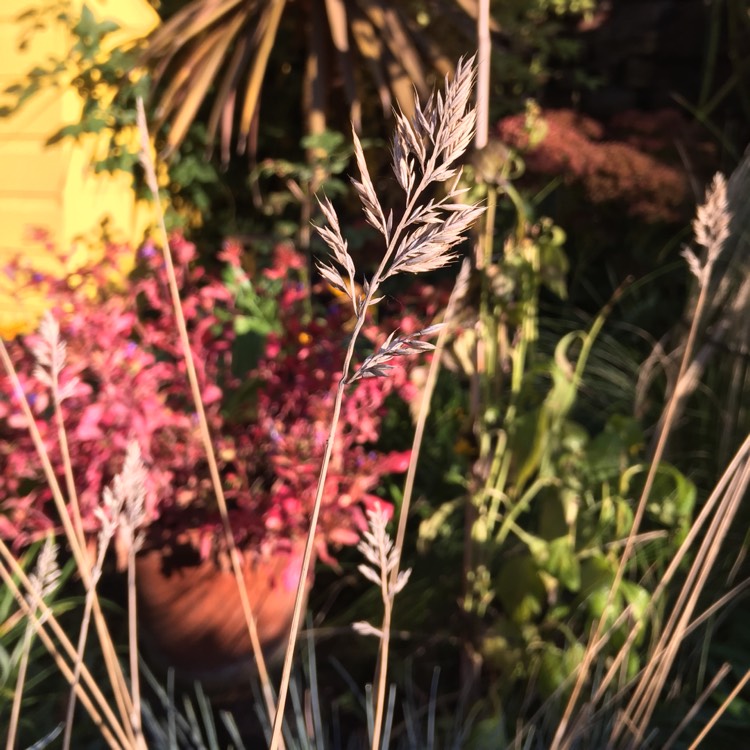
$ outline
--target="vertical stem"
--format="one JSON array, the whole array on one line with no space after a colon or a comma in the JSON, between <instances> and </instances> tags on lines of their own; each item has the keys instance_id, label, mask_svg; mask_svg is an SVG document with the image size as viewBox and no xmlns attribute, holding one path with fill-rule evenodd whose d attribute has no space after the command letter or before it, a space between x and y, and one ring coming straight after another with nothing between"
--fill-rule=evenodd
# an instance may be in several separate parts
<instances>
[{"instance_id":1,"label":"vertical stem","mask_svg":"<svg viewBox=\"0 0 750 750\"><path fill-rule=\"evenodd\" d=\"M0 577L16 599L22 612L32 624L41 640L68 681L72 684L72 673L42 625L42 621L48 624L70 659L76 660L75 650L57 621L54 614L39 596L31 582L6 545L0 537L0 554L10 570L0 561ZM93 680L87 668L82 664L82 673L83 679L104 715L117 735L120 745L114 745L107 740L112 736L80 684L76 687L79 697L96 725L110 745L114 747L132 748L132 743L125 734L97 685ZM27 599L23 596L10 574L11 571L27 591ZM41 613L36 616L36 608Z\"/></svg>"},{"instance_id":2,"label":"vertical stem","mask_svg":"<svg viewBox=\"0 0 750 750\"><path fill-rule=\"evenodd\" d=\"M393 601L389 591L389 579L386 571L387 561L383 560L381 568L381 587L384 606L384 614L381 631L377 675L377 689L375 697L375 709L371 750L380 750L386 696L388 656L390 640L390 634L392 618Z\"/></svg>"},{"instance_id":3,"label":"vertical stem","mask_svg":"<svg viewBox=\"0 0 750 750\"><path fill-rule=\"evenodd\" d=\"M62 745L63 750L69 750L71 741L76 701L76 687L80 679L81 667L83 662L96 586L100 577L106 551L108 544L101 540L96 563L91 575L91 587L87 590L84 605L84 609L76 652L76 660L66 714L65 729Z\"/></svg>"},{"instance_id":4,"label":"vertical stem","mask_svg":"<svg viewBox=\"0 0 750 750\"><path fill-rule=\"evenodd\" d=\"M33 628L31 621L27 620L24 633L22 652L14 693L6 745L6 750L14 750L15 746L23 692L27 670L32 638Z\"/></svg>"},{"instance_id":5,"label":"vertical stem","mask_svg":"<svg viewBox=\"0 0 750 750\"><path fill-rule=\"evenodd\" d=\"M138 657L137 627L136 582L135 559L137 546L132 538L128 551L128 630L131 685L133 704L131 720L136 740L136 748L146 750L146 746L142 730L140 688Z\"/></svg>"},{"instance_id":6,"label":"vertical stem","mask_svg":"<svg viewBox=\"0 0 750 750\"><path fill-rule=\"evenodd\" d=\"M62 458L69 503L72 511L73 525L78 536L78 540L81 547L85 547L85 539L79 503L74 480L72 466L62 410L60 405L57 373L52 372L53 382L52 392L54 405L55 416L58 428L58 438Z\"/></svg>"},{"instance_id":7,"label":"vertical stem","mask_svg":"<svg viewBox=\"0 0 750 750\"><path fill-rule=\"evenodd\" d=\"M84 549L80 543L70 518L61 489L34 417L11 359L3 342L0 338L0 359L16 393L31 437L39 458L69 545L84 586L89 590L92 584L90 567ZM131 703L120 665L116 657L111 637L102 613L98 597L94 594L94 612L97 631L101 645L109 678L124 725L132 740L129 718Z\"/></svg>"},{"instance_id":8,"label":"vertical stem","mask_svg":"<svg viewBox=\"0 0 750 750\"><path fill-rule=\"evenodd\" d=\"M475 410L473 417L474 430L478 432L480 459L488 455L491 448L483 425L490 396L489 390L491 386L490 372L494 370L493 353L496 348L495 322L489 308L489 279L486 270L491 261L494 233L496 190L493 185L488 188L488 210L484 218L484 231L477 237L475 249L475 265L481 276L480 309L476 353L476 369L473 387L476 395ZM474 145L478 152L488 144L491 44L489 29L490 13L490 0L479 0L477 12L477 56L476 125ZM462 581L462 595L464 610L469 611L473 606L473 592L469 576L477 569L479 552L474 537L474 530L479 517L478 504L480 497L473 491L466 501L464 516L464 539ZM476 659L469 639L463 639L462 672L473 676L476 672Z\"/></svg>"},{"instance_id":9,"label":"vertical stem","mask_svg":"<svg viewBox=\"0 0 750 750\"><path fill-rule=\"evenodd\" d=\"M257 667L267 709L271 716L274 712L274 702L270 679L261 646L256 623L250 604L246 588L239 554L235 542L214 449L202 399L179 292L170 246L160 199L155 167L151 155L149 137L143 101L138 98L137 104L138 114L137 121L141 136L141 153L148 184L154 200L161 238L170 294L189 382L198 418L200 432L225 537L253 652ZM279 14L285 3L276 3Z\"/></svg>"},{"instance_id":10,"label":"vertical stem","mask_svg":"<svg viewBox=\"0 0 750 750\"><path fill-rule=\"evenodd\" d=\"M316 531L324 487L333 447L343 399L350 356L348 356L343 375L338 386L329 435L319 477L310 525L305 547L300 575L295 598L295 604L285 656L269 750L276 750L280 746L284 712L289 686L294 652L301 620L306 585L311 563ZM358 329L361 325L362 317L358 323Z\"/></svg>"},{"instance_id":11,"label":"vertical stem","mask_svg":"<svg viewBox=\"0 0 750 750\"><path fill-rule=\"evenodd\" d=\"M277 750L281 739L284 713L296 643L300 624L307 577L311 561L317 525L327 473L333 447L345 389L349 381L352 360L357 339L365 322L370 304L384 278L389 264L412 218L412 212L424 190L431 182L437 164L444 150L437 144L442 144L446 130L450 125L446 118L441 118L433 138L435 147L427 160L418 183L412 190L407 190L405 210L396 228L392 233L385 231L386 249L378 268L369 283L367 292L362 299L356 299L352 290L352 299L357 301L357 320L349 342L335 399L334 408L323 460L319 476L296 596L291 628L285 655L276 711L269 750Z\"/></svg>"},{"instance_id":12,"label":"vertical stem","mask_svg":"<svg viewBox=\"0 0 750 750\"><path fill-rule=\"evenodd\" d=\"M491 45L489 25L490 15L490 0L479 0L477 24L478 47L477 58L477 119L475 139L475 146L478 151L486 146L488 141L489 108Z\"/></svg>"},{"instance_id":13,"label":"vertical stem","mask_svg":"<svg viewBox=\"0 0 750 750\"><path fill-rule=\"evenodd\" d=\"M566 731L590 668L597 651L596 647L602 635L608 611L621 584L627 563L631 555L657 473L658 467L664 455L676 412L677 391L671 395L659 437L633 520L632 526L609 592L603 612L597 623L595 631L586 648L574 687L568 700L565 710L556 730L550 750L560 750L570 747L571 738L566 736ZM692 322L676 382L680 382L691 360L699 325L708 297L709 273L702 283Z\"/></svg>"},{"instance_id":14,"label":"vertical stem","mask_svg":"<svg viewBox=\"0 0 750 750\"><path fill-rule=\"evenodd\" d=\"M395 251L399 240L409 220L410 214L429 181L423 176L418 185L407 202L403 216L390 238L386 251L377 270L371 279L368 292L360 302L359 311L355 327L351 335L336 395L326 447L317 485L316 492L296 595L293 617L284 661L276 711L269 750L276 750L280 746L282 731L284 710L290 682L293 659L302 613L306 582L310 567L317 526L326 478L333 448L345 390L349 376L356 343L367 316L367 311L384 275L389 262ZM427 175L434 167L436 157L433 155L426 171Z\"/></svg>"}]
</instances>

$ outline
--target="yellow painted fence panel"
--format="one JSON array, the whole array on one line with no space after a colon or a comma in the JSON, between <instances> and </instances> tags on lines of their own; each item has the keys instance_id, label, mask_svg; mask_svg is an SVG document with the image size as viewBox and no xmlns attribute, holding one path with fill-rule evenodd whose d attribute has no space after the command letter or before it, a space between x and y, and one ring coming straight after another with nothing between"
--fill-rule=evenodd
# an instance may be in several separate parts
<instances>
[{"instance_id":1,"label":"yellow painted fence panel","mask_svg":"<svg viewBox=\"0 0 750 750\"><path fill-rule=\"evenodd\" d=\"M24 298L22 308L13 294L13 281L4 270L12 259L21 257L31 271L45 250L32 238L32 230L45 230L55 247L67 253L82 237L91 236L104 220L108 220L108 230L115 241L138 243L153 219L149 205L136 202L131 187L132 180L129 174L96 174L90 164L100 142L95 135L78 143L66 140L47 147L46 140L61 128L79 121L83 103L75 91L50 89L37 94L12 116L0 119L0 336L11 336L35 324L40 305ZM19 81L36 65L43 65L51 58L61 59L74 44L70 35L59 23L33 35L23 50L19 48L23 26L19 18L24 12L40 8L47 0L0 0L0 91ZM86 4L99 20L114 20L121 28L112 37L112 44L122 44L145 36L159 23L158 15L146 0L87 0ZM69 0L70 11L78 16L83 5L82 0Z\"/></svg>"}]
</instances>

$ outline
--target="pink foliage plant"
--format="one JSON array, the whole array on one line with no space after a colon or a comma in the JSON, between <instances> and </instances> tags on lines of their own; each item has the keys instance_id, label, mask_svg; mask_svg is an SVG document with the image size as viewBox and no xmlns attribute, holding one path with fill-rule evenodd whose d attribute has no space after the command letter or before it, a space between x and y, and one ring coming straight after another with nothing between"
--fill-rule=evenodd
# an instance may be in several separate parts
<instances>
[{"instance_id":1,"label":"pink foliage plant","mask_svg":"<svg viewBox=\"0 0 750 750\"><path fill-rule=\"evenodd\" d=\"M196 261L196 247L177 234L172 240L183 305L204 402L238 544L269 550L305 534L327 435L328 421L344 354L337 332L345 321L345 308L334 305L323 315L306 315L303 310L305 292L294 276L304 261L291 247L278 248L272 266L254 280L259 294L273 295L279 325L265 337L259 359L249 372L238 373L232 362L240 342L232 329L238 306L230 288ZM78 274L93 285L43 279L68 350L60 385L77 378L78 384L61 404L85 531L92 535L98 530L97 508L103 489L121 468L129 441L136 438L148 470L146 513L152 535L197 528L200 551L205 558L221 538L221 528L168 296L161 252L147 244L140 252L140 261L124 293L103 293L101 265ZM350 390L345 402L326 488L318 542L319 556L332 563L330 546L357 544L366 523L366 511L384 503L374 492L385 474L405 471L409 453L379 451L377 445L387 398L394 392L407 399L412 392L406 372L400 365L388 379L363 380ZM0 377L0 534L20 547L59 525L52 509L51 496L9 377ZM62 487L63 463L49 389L34 375L36 334L11 341L8 348ZM243 274L238 246L228 243L221 257L236 273ZM378 343L385 337L373 323L369 336ZM111 247L110 257L129 251L125 247Z\"/></svg>"}]
</instances>

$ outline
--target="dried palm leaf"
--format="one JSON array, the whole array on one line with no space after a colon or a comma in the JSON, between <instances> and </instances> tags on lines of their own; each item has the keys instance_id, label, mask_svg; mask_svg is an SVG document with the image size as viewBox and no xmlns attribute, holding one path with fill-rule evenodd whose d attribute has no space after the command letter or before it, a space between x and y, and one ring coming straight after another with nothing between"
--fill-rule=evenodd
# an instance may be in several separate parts
<instances>
[{"instance_id":1,"label":"dried palm leaf","mask_svg":"<svg viewBox=\"0 0 750 750\"><path fill-rule=\"evenodd\" d=\"M233 140L239 152L248 151L258 113L263 82L287 7L287 0L192 0L151 35L142 59L152 72L159 99L156 115L158 127L169 125L166 135L166 155L178 148L206 99L213 99L206 127L210 146L220 140L222 161L228 161ZM302 98L308 132L319 132L327 127L325 106L330 88L341 86L356 130L361 130L363 76L357 76L358 68L364 67L375 86L385 117L390 117L395 103L410 117L415 89L422 96L430 87L428 71L435 70L442 76L450 71L449 58L438 41L430 38L417 22L417 11L410 4L390 0L311 0L302 9L308 52ZM476 9L474 0L434 0L431 9L459 16L471 34ZM325 62L331 56L336 72L335 79Z\"/></svg>"}]
</instances>

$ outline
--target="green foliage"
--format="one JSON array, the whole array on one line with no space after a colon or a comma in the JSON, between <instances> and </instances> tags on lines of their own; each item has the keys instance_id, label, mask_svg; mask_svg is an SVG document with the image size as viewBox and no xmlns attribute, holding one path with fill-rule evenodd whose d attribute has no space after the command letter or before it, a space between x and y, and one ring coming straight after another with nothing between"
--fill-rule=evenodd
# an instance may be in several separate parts
<instances>
[{"instance_id":1,"label":"green foliage","mask_svg":"<svg viewBox=\"0 0 750 750\"><path fill-rule=\"evenodd\" d=\"M62 684L56 667L48 657L46 649L36 636L32 625L21 613L15 598L9 586L2 584L0 588L0 666L0 727L8 725L20 668L24 653L28 648L28 671L23 687L20 720L20 741L29 745L41 739L42 735L53 730L56 724L56 717L50 714L48 698L50 694L56 695ZM78 602L69 598L58 599L59 594L74 571L75 567L71 559L64 568L45 600L57 617L76 607ZM33 573L42 543L38 542L27 549L18 562L28 577ZM14 577L15 584L23 591L20 582Z\"/></svg>"},{"instance_id":2,"label":"green foliage","mask_svg":"<svg viewBox=\"0 0 750 750\"><path fill-rule=\"evenodd\" d=\"M315 194L321 193L331 198L345 194L348 186L346 181L340 177L349 164L353 151L351 143L339 132L325 131L319 134L304 136L300 142L300 157L296 159L269 158L262 161L250 172L249 181L254 193L259 194L262 187L266 188L262 200L257 201L258 208L266 215L275 218L275 233L283 237L294 237L304 246L309 245L309 231L306 225L314 213ZM289 208L297 208L300 215L290 220Z\"/></svg>"},{"instance_id":3,"label":"green foliage","mask_svg":"<svg viewBox=\"0 0 750 750\"><path fill-rule=\"evenodd\" d=\"M36 66L19 81L4 90L13 102L0 110L0 117L15 113L45 89L74 89L82 101L81 115L76 122L62 127L48 137L48 146L66 140L78 141L86 136L99 135L99 140L92 147L92 167L96 173L126 172L133 175L136 192L143 198L148 194L140 180L139 152L140 139L136 126L136 99L148 100L151 88L149 76L138 64L142 49L141 42L119 46L112 44L111 37L120 27L114 22L106 19L99 21L86 3L82 7L80 16L71 15L68 3L48 3L38 10L20 18L27 26L21 37L22 47L36 33L52 25L61 26L71 37L72 45L64 55L58 58L51 57L44 66ZM206 127L198 122L192 129L181 150L165 169L163 180L169 211L166 219L172 228L210 218L214 192L220 180L216 168L205 159Z\"/></svg>"},{"instance_id":4,"label":"green foliage","mask_svg":"<svg viewBox=\"0 0 750 750\"><path fill-rule=\"evenodd\" d=\"M466 747L503 747L512 733L516 696L527 690L532 701L567 693L593 625L602 618L609 641L601 655L604 664L641 624L620 675L629 680L643 667L665 606L650 594L690 529L699 494L693 481L671 462L659 465L635 549L616 592L611 592L649 466L643 425L629 413L633 373L619 373L626 383L610 401L592 369L595 361L614 370L603 336L609 307L579 331L560 321L569 273L565 229L535 212L511 181L523 173L523 163L500 144L493 143L466 169L467 200L484 199L499 224L511 214L514 225L503 235L492 222L485 230L481 268L475 275L461 333L451 352L458 367L441 377L418 470L414 526L419 558L411 559L413 543L407 542L404 561L415 570L408 593L394 614L411 644L438 619L442 627L429 632L434 641L464 639L483 669L493 715L475 723ZM131 139L135 97L148 95L149 78L132 73L137 47L103 52L115 24L97 21L86 6L79 18L70 18L59 3L55 12L26 14L30 34L51 20L69 25L74 41L70 56L36 68L7 92L16 99L5 115L24 105L46 87L73 84L84 100L81 120L51 136L50 142L106 132L111 144L96 170L137 172L136 142ZM309 227L316 214L315 193L344 198L350 188L342 176L352 155L348 139L339 132L307 137L282 157L261 161L248 177L258 211L271 221L275 236L293 237L301 248L309 249ZM514 106L554 76L555 61L572 59L578 50L563 32L573 16L594 13L596 0L499 0L491 5L505 49L493 78L502 106ZM240 377L256 366L269 336L282 333L277 280L260 277L250 265L228 265L223 281L235 301L233 366ZM178 211L196 210L205 220L215 219L216 171L206 159L207 130L199 117L169 165L169 195ZM696 658L695 695L726 658L739 676L746 667L747 640L740 616L716 623L716 643L689 643ZM8 715L22 641L23 623L4 630L0 650L0 722ZM408 411L387 405L382 443L400 450L409 448L412 424ZM363 618L379 597L371 590L347 594L326 622L344 625ZM22 717L33 724L46 667L40 666L27 684L29 695ZM727 713L738 726L748 726L748 702L738 697ZM413 3L420 26L435 32L441 19L429 18L427 3ZM337 578L319 598L326 610L349 581ZM544 131L532 102L527 107L528 132L539 138ZM0 622L12 622L13 602L4 588L0 596ZM249 386L242 386L226 411L248 409ZM699 715L703 726L728 690L721 688ZM593 393L604 406L594 415L581 403ZM394 483L377 489L399 504L400 486ZM345 232L352 249L364 232L356 227ZM552 298L551 313L543 319L539 308ZM309 284L306 267L298 267L300 280ZM352 662L358 657L358 641L351 649ZM34 642L34 663L43 650Z\"/></svg>"},{"instance_id":5,"label":"green foliage","mask_svg":"<svg viewBox=\"0 0 750 750\"><path fill-rule=\"evenodd\" d=\"M542 10L554 13L555 15L572 14L590 15L595 9L597 4L597 0L537 0L537 6Z\"/></svg>"},{"instance_id":6,"label":"green foliage","mask_svg":"<svg viewBox=\"0 0 750 750\"><path fill-rule=\"evenodd\" d=\"M39 92L48 88L73 88L81 97L83 104L80 121L63 127L49 137L48 143L52 144L68 138L77 139L86 134L107 132L110 144L107 157L94 165L97 171L132 170L137 161L137 139L132 139L132 130L135 124L135 99L148 97L149 81L136 70L137 46L117 47L105 53L109 36L120 28L110 20L98 21L88 6L84 4L79 18L73 17L68 10L62 10L52 16L41 12L30 18L33 30L37 31L52 23L61 25L70 32L74 43L63 58L50 58L45 67L36 66L19 82L6 89L6 93L15 96L15 102L1 114L6 115L13 113Z\"/></svg>"},{"instance_id":7,"label":"green foliage","mask_svg":"<svg viewBox=\"0 0 750 750\"><path fill-rule=\"evenodd\" d=\"M223 278L225 285L233 296L237 312L232 318L235 337L233 344L232 364L235 375L243 376L255 367L265 351L266 339L270 333L281 333L281 319L279 314L278 295L282 282L266 280L263 289L259 289L257 283L240 267L229 264L225 268Z\"/></svg>"},{"instance_id":8,"label":"green foliage","mask_svg":"<svg viewBox=\"0 0 750 750\"><path fill-rule=\"evenodd\" d=\"M474 620L474 646L495 676L495 686L502 696L511 696L514 686L535 677L542 697L561 689L580 660L585 640L594 624L603 616L611 632L604 654L613 654L625 641L635 621L643 625L635 645L643 644L652 617L658 617L662 605L651 601L648 582L657 580L689 530L696 498L696 487L675 466L660 465L641 537L624 580L606 608L647 468L641 424L631 417L616 413L604 414L603 426L588 425L577 418L577 402L587 382L586 369L606 319L606 308L587 329L563 332L552 347L539 345L540 337L549 342L551 332L542 330L538 312L542 290L565 299L568 264L564 250L565 232L547 219L532 221L530 208L502 176L494 181L513 200L519 223L500 251L484 245L486 264L478 274L478 324L467 327L455 345L456 354L479 397L473 412L477 458L468 480L469 496L444 502L420 525L420 545L423 550L460 532L460 510L468 505L468 553L465 557L463 608ZM624 672L632 675L642 666L643 650L634 649ZM488 180L487 201L493 207L496 189ZM488 355L483 363L475 358L478 346ZM627 606L630 615L618 621Z\"/></svg>"},{"instance_id":9,"label":"green foliage","mask_svg":"<svg viewBox=\"0 0 750 750\"><path fill-rule=\"evenodd\" d=\"M259 163L250 174L251 183L262 179L276 178L284 188L280 190L273 190L267 194L264 203L264 209L268 212L280 213L290 203L298 202L300 194L295 190L290 190L290 179L295 187L302 189L314 182L318 182L321 190L331 198L346 193L347 183L339 177L347 167L353 152L352 147L342 133L331 131L325 131L321 134L304 136L299 144L309 157L293 161L285 159L267 159Z\"/></svg>"},{"instance_id":10,"label":"green foliage","mask_svg":"<svg viewBox=\"0 0 750 750\"><path fill-rule=\"evenodd\" d=\"M493 0L491 7L492 16L503 33L504 54L495 56L495 68L492 76L498 89L498 95L494 100L498 115L519 111L526 99L537 96L542 88L556 76L556 70L562 66L575 64L580 52L580 44L566 33L566 23L574 19L591 16L597 8L598 0ZM584 84L592 85L594 81L585 81L582 74L577 75Z\"/></svg>"}]
</instances>

